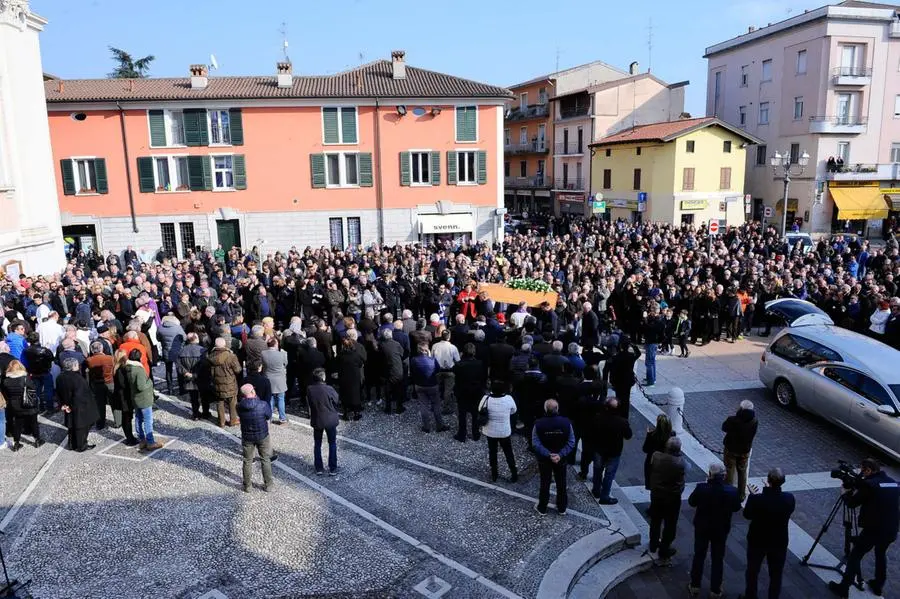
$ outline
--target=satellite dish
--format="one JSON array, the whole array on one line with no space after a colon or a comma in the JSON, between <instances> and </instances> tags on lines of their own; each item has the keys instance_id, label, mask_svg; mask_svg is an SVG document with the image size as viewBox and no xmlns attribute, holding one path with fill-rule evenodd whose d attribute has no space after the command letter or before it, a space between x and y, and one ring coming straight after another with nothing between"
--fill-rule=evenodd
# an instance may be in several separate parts
<instances>
[{"instance_id":1,"label":"satellite dish","mask_svg":"<svg viewBox=\"0 0 900 599\"><path fill-rule=\"evenodd\" d=\"M216 58L214 54L210 54L210 65L211 69L218 70L219 66Z\"/></svg>"}]
</instances>

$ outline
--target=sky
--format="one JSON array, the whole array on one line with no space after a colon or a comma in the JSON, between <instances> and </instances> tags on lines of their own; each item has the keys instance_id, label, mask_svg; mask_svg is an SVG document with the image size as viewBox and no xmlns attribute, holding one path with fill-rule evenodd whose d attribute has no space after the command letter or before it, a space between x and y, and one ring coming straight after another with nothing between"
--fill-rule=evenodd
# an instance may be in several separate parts
<instances>
[{"instance_id":1,"label":"sky","mask_svg":"<svg viewBox=\"0 0 900 599\"><path fill-rule=\"evenodd\" d=\"M150 3L127 0L31 0L31 9L49 20L41 39L44 71L65 78L103 78L113 67L108 45L124 49L136 57L154 54L150 76L187 77L189 63L210 63L209 54L215 54L221 75L274 74L276 61L283 59L283 23L295 74L329 74L379 59L389 59L391 50L405 49L407 64L492 84L506 86L598 59L625 70L633 60L667 82L689 80L685 109L695 116L705 113L706 61L702 58L706 47L746 32L749 25L762 26L829 3L825 0L635 0L625 3L607 0L454 0L450 2L338 0L156 0Z\"/></svg>"}]
</instances>

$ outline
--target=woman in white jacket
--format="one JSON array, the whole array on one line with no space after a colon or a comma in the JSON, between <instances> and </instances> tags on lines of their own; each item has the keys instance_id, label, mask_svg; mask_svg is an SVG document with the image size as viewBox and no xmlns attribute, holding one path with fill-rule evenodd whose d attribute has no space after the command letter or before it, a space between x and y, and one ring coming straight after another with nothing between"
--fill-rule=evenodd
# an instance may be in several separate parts
<instances>
[{"instance_id":1,"label":"woman in white jacket","mask_svg":"<svg viewBox=\"0 0 900 599\"><path fill-rule=\"evenodd\" d=\"M479 410L486 406L488 411L488 423L482 427L482 432L487 438L492 482L496 482L498 477L498 445L502 448L511 474L510 481L514 483L518 480L517 469L511 443L511 416L516 413L516 406L514 400L508 393L507 384L503 381L494 381L491 385L491 392L483 398L479 405Z\"/></svg>"},{"instance_id":2,"label":"woman in white jacket","mask_svg":"<svg viewBox=\"0 0 900 599\"><path fill-rule=\"evenodd\" d=\"M891 315L889 300L880 300L875 312L870 316L870 325L869 330L873 333L873 337L880 339L884 337L887 322Z\"/></svg>"}]
</instances>

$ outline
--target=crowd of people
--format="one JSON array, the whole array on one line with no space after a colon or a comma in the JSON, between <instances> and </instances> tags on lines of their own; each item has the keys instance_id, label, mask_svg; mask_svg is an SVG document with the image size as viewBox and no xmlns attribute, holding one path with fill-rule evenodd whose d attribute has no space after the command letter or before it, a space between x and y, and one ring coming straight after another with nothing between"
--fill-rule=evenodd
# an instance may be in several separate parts
<instances>
[{"instance_id":1,"label":"crowd of people","mask_svg":"<svg viewBox=\"0 0 900 599\"><path fill-rule=\"evenodd\" d=\"M121 427L126 444L151 452L163 446L153 427L154 366L168 391L190 401L193 419L214 419L220 427L240 426L244 443L244 489L250 491L250 465L255 451L262 459L266 489L272 485L268 426L285 424L291 404L310 417L314 432L314 468L318 474L337 472L336 431L340 418L359 421L368 409L400 414L415 399L424 434L447 431L446 415L457 414L454 438L461 443L486 437L492 481L499 478L498 452L503 451L512 482L519 476L511 436L521 433L538 461L541 479L538 513L547 513L551 480L556 479L558 512L566 513L566 469L577 461L579 479L594 465L593 494L602 505L617 502L610 492L624 444L632 435L628 414L636 361L644 355L646 386L656 383L656 355L674 353L688 359L692 345L739 341L755 327L766 336L773 323L762 309L768 300L790 297L814 302L838 323L900 349L900 253L893 235L879 248L854 236L836 235L808 247L787 245L775 229L752 222L710 236L704 227L561 217L548 219L546 235L509 234L501 246L481 243L296 249L268 252L238 248L190 251L183 257L139 254L131 247L120 253L73 252L63 272L0 279L0 391L0 439L11 433L13 451L21 450L23 433L42 445L38 413L63 409L73 451L87 451L90 428ZM675 480L681 453L669 426L660 421L645 441L647 482L652 498L651 549L668 558L682 493ZM543 281L559 296L556 303L501 305L479 289L479 283L501 283L522 277ZM738 504L745 498L747 445L740 442L747 415L736 415L726 431L727 479L738 481ZM321 456L323 439L329 444L328 466Z\"/></svg>"}]
</instances>

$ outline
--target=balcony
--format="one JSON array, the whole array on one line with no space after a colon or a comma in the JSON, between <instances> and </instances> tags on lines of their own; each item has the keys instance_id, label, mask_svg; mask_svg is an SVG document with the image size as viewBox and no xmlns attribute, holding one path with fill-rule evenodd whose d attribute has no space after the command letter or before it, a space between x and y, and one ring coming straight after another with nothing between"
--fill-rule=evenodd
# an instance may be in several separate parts
<instances>
[{"instance_id":1,"label":"balcony","mask_svg":"<svg viewBox=\"0 0 900 599\"><path fill-rule=\"evenodd\" d=\"M892 38L900 38L900 22L896 21L893 21L890 26L889 35Z\"/></svg>"},{"instance_id":2,"label":"balcony","mask_svg":"<svg viewBox=\"0 0 900 599\"><path fill-rule=\"evenodd\" d=\"M543 140L533 140L532 142L523 144L509 144L505 146L505 152L508 154L517 154L538 153L540 154L549 152L549 145Z\"/></svg>"},{"instance_id":3,"label":"balcony","mask_svg":"<svg viewBox=\"0 0 900 599\"><path fill-rule=\"evenodd\" d=\"M560 116L560 120L591 116L590 105L576 105L574 106L562 106L559 112Z\"/></svg>"},{"instance_id":4,"label":"balcony","mask_svg":"<svg viewBox=\"0 0 900 599\"><path fill-rule=\"evenodd\" d=\"M872 69L868 67L848 67L843 66L832 69L832 83L837 86L863 86L871 84L872 76Z\"/></svg>"},{"instance_id":5,"label":"balcony","mask_svg":"<svg viewBox=\"0 0 900 599\"><path fill-rule=\"evenodd\" d=\"M549 116L549 104L536 104L526 106L525 109L517 106L510 110L505 119L507 122L514 121L518 121L536 118L545 118Z\"/></svg>"},{"instance_id":6,"label":"balcony","mask_svg":"<svg viewBox=\"0 0 900 599\"><path fill-rule=\"evenodd\" d=\"M529 189L546 188L550 186L550 180L541 174L539 175L528 177L515 177L511 176L505 177L505 187L508 188Z\"/></svg>"},{"instance_id":7,"label":"balcony","mask_svg":"<svg viewBox=\"0 0 900 599\"><path fill-rule=\"evenodd\" d=\"M809 133L813 134L859 134L867 132L867 118L843 115L836 116L814 116L810 117Z\"/></svg>"},{"instance_id":8,"label":"balcony","mask_svg":"<svg viewBox=\"0 0 900 599\"><path fill-rule=\"evenodd\" d=\"M855 164L847 165L830 170L826 166L826 180L833 181L891 181L900 179L900 163L890 163L886 164Z\"/></svg>"},{"instance_id":9,"label":"balcony","mask_svg":"<svg viewBox=\"0 0 900 599\"><path fill-rule=\"evenodd\" d=\"M554 180L553 189L556 190L579 191L585 191L583 178L579 177L561 177Z\"/></svg>"},{"instance_id":10,"label":"balcony","mask_svg":"<svg viewBox=\"0 0 900 599\"><path fill-rule=\"evenodd\" d=\"M581 156L584 152L584 148L583 144L580 145L576 142L571 141L567 143L565 142L555 143L555 155L560 156Z\"/></svg>"}]
</instances>

